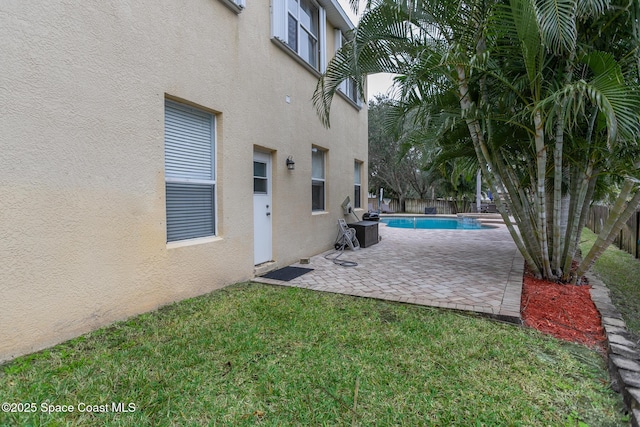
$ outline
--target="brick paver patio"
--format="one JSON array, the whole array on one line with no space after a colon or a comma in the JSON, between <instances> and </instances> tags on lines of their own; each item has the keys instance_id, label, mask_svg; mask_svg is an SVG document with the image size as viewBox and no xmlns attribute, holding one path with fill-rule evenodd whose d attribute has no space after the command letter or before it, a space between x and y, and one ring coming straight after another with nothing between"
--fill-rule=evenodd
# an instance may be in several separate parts
<instances>
[{"instance_id":1,"label":"brick paver patio","mask_svg":"<svg viewBox=\"0 0 640 427\"><path fill-rule=\"evenodd\" d=\"M379 233L382 239L378 244L355 251L346 250L338 260L353 261L359 265L352 267L339 266L325 256L332 256L333 251L312 257L309 265L293 264L297 266L313 268L314 270L288 282L256 277L254 281L350 295L477 312L513 322L520 322L520 302L524 261L503 223L491 223L494 228L478 230L421 230L393 228L380 224Z\"/></svg>"}]
</instances>

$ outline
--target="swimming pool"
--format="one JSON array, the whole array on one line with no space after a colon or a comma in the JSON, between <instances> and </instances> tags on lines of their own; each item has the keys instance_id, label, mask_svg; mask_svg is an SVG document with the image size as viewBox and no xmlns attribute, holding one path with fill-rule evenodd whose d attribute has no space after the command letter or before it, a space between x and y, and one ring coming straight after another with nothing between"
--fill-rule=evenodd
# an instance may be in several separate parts
<instances>
[{"instance_id":1,"label":"swimming pool","mask_svg":"<svg viewBox=\"0 0 640 427\"><path fill-rule=\"evenodd\" d=\"M445 217L380 217L380 222L387 224L387 226L396 228L431 229L452 229L471 230L486 229L491 227L482 225L476 218L468 217L449 218Z\"/></svg>"}]
</instances>

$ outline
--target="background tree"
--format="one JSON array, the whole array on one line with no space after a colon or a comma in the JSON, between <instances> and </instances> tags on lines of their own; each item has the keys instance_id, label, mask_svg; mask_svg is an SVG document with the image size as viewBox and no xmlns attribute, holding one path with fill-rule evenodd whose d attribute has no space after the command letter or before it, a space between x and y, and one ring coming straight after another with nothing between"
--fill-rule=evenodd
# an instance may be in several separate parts
<instances>
[{"instance_id":1,"label":"background tree","mask_svg":"<svg viewBox=\"0 0 640 427\"><path fill-rule=\"evenodd\" d=\"M369 125L369 184L371 193L377 193L380 187L384 188L386 194L398 198L401 211L405 211L405 202L407 198L424 198L429 190L429 186L427 174L424 170L424 164L423 154L419 147L406 142L406 132L396 126L390 126L387 122L395 104L392 100L384 96L377 96L374 100L370 101L368 115Z\"/></svg>"},{"instance_id":2,"label":"background tree","mask_svg":"<svg viewBox=\"0 0 640 427\"><path fill-rule=\"evenodd\" d=\"M391 72L401 75L397 80L403 112L417 118L438 141L455 140L453 145L441 144L443 152L452 147L472 149L494 195L497 206L518 248L536 276L551 279L573 280L582 275L610 242L640 202L638 187L638 166L633 160L639 157L638 35L637 2L609 2L605 0L513 0L497 1L475 0L368 0L352 41L339 51L318 83L314 100L323 121L328 125L331 99L339 83L349 77L355 78L362 95L364 75L380 72ZM572 263L598 179L604 175L622 184L608 221L594 246L576 270L572 270ZM468 136L447 138L449 134L460 135L464 129Z\"/></svg>"},{"instance_id":3,"label":"background tree","mask_svg":"<svg viewBox=\"0 0 640 427\"><path fill-rule=\"evenodd\" d=\"M449 111L456 108L457 98L441 99L440 105L424 105L422 99L409 96L394 102L393 107L387 114L386 122L391 126L395 125L408 130L405 135L405 145L420 151L425 180L429 182L429 189L431 193L431 198L444 198L455 203L455 212L470 212L470 201L475 199L478 163L472 148L467 130L461 127L451 129L448 119L449 115L443 111ZM447 102L453 104L447 106Z\"/></svg>"}]
</instances>

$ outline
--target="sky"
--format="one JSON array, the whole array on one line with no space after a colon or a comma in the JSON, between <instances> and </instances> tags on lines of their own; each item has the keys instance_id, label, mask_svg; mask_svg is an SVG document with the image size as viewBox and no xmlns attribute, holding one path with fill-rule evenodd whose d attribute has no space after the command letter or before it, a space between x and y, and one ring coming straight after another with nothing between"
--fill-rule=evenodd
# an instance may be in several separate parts
<instances>
[{"instance_id":1,"label":"sky","mask_svg":"<svg viewBox=\"0 0 640 427\"><path fill-rule=\"evenodd\" d=\"M379 74L368 76L367 85L368 91L367 95L369 100L373 99L378 94L387 94L392 84L392 76L389 74L383 74ZM357 25L358 17L353 13L348 0L337 0L340 4L353 23Z\"/></svg>"}]
</instances>

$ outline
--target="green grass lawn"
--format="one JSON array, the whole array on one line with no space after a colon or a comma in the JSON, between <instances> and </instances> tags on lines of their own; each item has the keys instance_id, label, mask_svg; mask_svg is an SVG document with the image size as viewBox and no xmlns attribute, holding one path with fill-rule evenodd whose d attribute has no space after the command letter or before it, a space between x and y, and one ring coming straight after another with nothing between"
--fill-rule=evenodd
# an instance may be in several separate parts
<instances>
[{"instance_id":1,"label":"green grass lawn","mask_svg":"<svg viewBox=\"0 0 640 427\"><path fill-rule=\"evenodd\" d=\"M609 389L604 361L597 353L582 346L567 344L521 327L448 311L298 289L254 284L240 284L146 314L0 366L0 394L2 402L35 403L36 413L0 413L0 425L256 425L557 426L583 426L582 421L593 427L626 425L620 397ZM74 412L46 413L42 408L64 409L46 405L74 405ZM134 412L113 413L112 401L119 405ZM86 412L86 405L107 405L90 407L95 412Z\"/></svg>"},{"instance_id":2,"label":"green grass lawn","mask_svg":"<svg viewBox=\"0 0 640 427\"><path fill-rule=\"evenodd\" d=\"M604 252L591 269L609 288L612 301L621 313L629 330L636 338L640 340L640 262L627 252L623 251L612 245ZM585 228L582 235L581 250L585 255L596 240L596 235L590 230Z\"/></svg>"}]
</instances>

